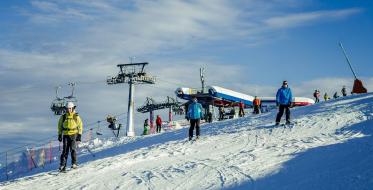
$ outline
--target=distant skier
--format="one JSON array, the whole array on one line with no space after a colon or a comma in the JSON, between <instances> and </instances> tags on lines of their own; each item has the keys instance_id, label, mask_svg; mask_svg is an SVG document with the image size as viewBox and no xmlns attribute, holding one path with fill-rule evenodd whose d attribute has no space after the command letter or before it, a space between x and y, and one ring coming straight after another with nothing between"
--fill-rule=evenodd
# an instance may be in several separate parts
<instances>
[{"instance_id":1,"label":"distant skier","mask_svg":"<svg viewBox=\"0 0 373 190\"><path fill-rule=\"evenodd\" d=\"M324 96L324 101L326 101L330 99L327 93L325 93Z\"/></svg>"},{"instance_id":2,"label":"distant skier","mask_svg":"<svg viewBox=\"0 0 373 190\"><path fill-rule=\"evenodd\" d=\"M254 110L254 114L259 114L260 112L260 108L261 102L259 98L258 99L256 95L253 101Z\"/></svg>"},{"instance_id":3,"label":"distant skier","mask_svg":"<svg viewBox=\"0 0 373 190\"><path fill-rule=\"evenodd\" d=\"M224 107L219 107L219 120L223 120L224 119L224 115L225 111L224 112Z\"/></svg>"},{"instance_id":4,"label":"distant skier","mask_svg":"<svg viewBox=\"0 0 373 190\"><path fill-rule=\"evenodd\" d=\"M162 119L161 118L158 114L157 116L156 121L156 132L159 133L161 132Z\"/></svg>"},{"instance_id":5,"label":"distant skier","mask_svg":"<svg viewBox=\"0 0 373 190\"><path fill-rule=\"evenodd\" d=\"M145 119L144 124L144 128L143 135L148 135L149 133L150 128L149 124L148 119Z\"/></svg>"},{"instance_id":6,"label":"distant skier","mask_svg":"<svg viewBox=\"0 0 373 190\"><path fill-rule=\"evenodd\" d=\"M344 85L341 91L341 92L344 97L347 96L347 91L345 86Z\"/></svg>"},{"instance_id":7,"label":"distant skier","mask_svg":"<svg viewBox=\"0 0 373 190\"><path fill-rule=\"evenodd\" d=\"M338 92L335 92L333 96L334 100L335 99L339 98Z\"/></svg>"},{"instance_id":8,"label":"distant skier","mask_svg":"<svg viewBox=\"0 0 373 190\"><path fill-rule=\"evenodd\" d=\"M231 107L229 113L229 119L233 119L236 115L235 116L236 112L236 111L234 107Z\"/></svg>"},{"instance_id":9,"label":"distant skier","mask_svg":"<svg viewBox=\"0 0 373 190\"><path fill-rule=\"evenodd\" d=\"M313 95L315 99L315 103L317 103L321 100L319 98L320 96L320 92L318 90L314 90L316 91L313 93Z\"/></svg>"},{"instance_id":10,"label":"distant skier","mask_svg":"<svg viewBox=\"0 0 373 190\"><path fill-rule=\"evenodd\" d=\"M60 117L58 124L58 140L59 142L63 141L63 148L60 159L60 165L59 170L63 172L64 171L66 171L66 165L68 157L69 152L71 152L71 158L72 166L70 166L74 169L77 168L77 159L76 152L77 142L81 142L81 137L83 130L83 124L81 119L79 115L75 111L76 106L75 106L73 102L67 102L66 107L65 105L66 111L66 113Z\"/></svg>"},{"instance_id":11,"label":"distant skier","mask_svg":"<svg viewBox=\"0 0 373 190\"><path fill-rule=\"evenodd\" d=\"M244 106L245 106L243 102L241 100L239 103L239 117L243 117L245 115L244 110Z\"/></svg>"},{"instance_id":12,"label":"distant skier","mask_svg":"<svg viewBox=\"0 0 373 190\"><path fill-rule=\"evenodd\" d=\"M208 118L208 122L211 123L212 123L212 113L213 112L209 111L207 116Z\"/></svg>"},{"instance_id":13,"label":"distant skier","mask_svg":"<svg viewBox=\"0 0 373 190\"><path fill-rule=\"evenodd\" d=\"M189 136L189 140L192 140L194 128L196 128L196 138L198 139L200 135L200 121L203 116L202 110L202 106L201 104L197 102L197 98L195 96L192 100L192 102L188 107L188 116L190 120Z\"/></svg>"},{"instance_id":14,"label":"distant skier","mask_svg":"<svg viewBox=\"0 0 373 190\"><path fill-rule=\"evenodd\" d=\"M281 88L277 91L276 98L276 103L279 107L279 111L276 118L276 125L279 125L280 123L281 118L285 109L286 119L286 124L290 124L290 107L292 104L292 94L291 90L288 86L288 85L287 81L283 81L283 84Z\"/></svg>"}]
</instances>

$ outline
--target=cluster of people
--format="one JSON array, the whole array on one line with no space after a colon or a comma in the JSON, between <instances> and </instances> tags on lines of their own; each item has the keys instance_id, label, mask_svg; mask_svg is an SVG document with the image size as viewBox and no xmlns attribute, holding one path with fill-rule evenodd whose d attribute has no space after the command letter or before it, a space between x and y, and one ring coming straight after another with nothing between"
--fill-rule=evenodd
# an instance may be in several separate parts
<instances>
[{"instance_id":1,"label":"cluster of people","mask_svg":"<svg viewBox=\"0 0 373 190\"><path fill-rule=\"evenodd\" d=\"M228 114L225 110L222 106L218 108L219 113L219 117L218 120L224 120L224 116L227 114L233 117L234 114L235 116L235 110L233 106ZM261 109L261 101L256 95L253 101L253 113L255 114L259 114ZM241 101L237 103L234 105L238 105L239 110L238 115L240 117L244 117L245 115L245 110L244 112L245 106L245 105L243 101Z\"/></svg>"},{"instance_id":2,"label":"cluster of people","mask_svg":"<svg viewBox=\"0 0 373 190\"><path fill-rule=\"evenodd\" d=\"M83 130L83 124L79 114L74 111L76 107L73 102L69 102L65 105L66 113L61 116L58 122L58 141L63 143L63 148L60 159L60 164L59 171L65 171L66 169L68 154L71 153L71 168L77 168L77 157L76 155L77 143L80 142ZM284 112L285 114L286 124L290 124L290 109L293 104L293 99L292 92L288 85L288 81L283 81L281 88L279 88L276 94L276 103L279 108L274 125L279 125ZM200 138L200 123L203 116L203 110L202 105L198 102L196 97L194 97L188 107L187 114L187 118L190 122L189 135L189 140L192 140L194 135L194 128L196 131L196 139ZM261 101L256 95L253 101L253 114L259 114L261 107ZM161 132L162 121L161 117L157 114L156 123L156 134ZM143 135L146 135L150 133L150 128L148 119L145 118ZM244 117L245 115L244 109L246 105L241 101L239 104L239 117ZM315 90L313 94L316 103L320 101L320 90ZM219 120L223 120L225 114L224 107L219 107ZM344 85L341 91L342 96L347 96L347 91ZM212 113L208 111L207 118L208 122L212 122ZM331 99L326 92L324 95L324 101ZM335 92L332 98L337 98L339 97L337 92Z\"/></svg>"},{"instance_id":3,"label":"cluster of people","mask_svg":"<svg viewBox=\"0 0 373 190\"><path fill-rule=\"evenodd\" d=\"M290 107L292 106L293 102L292 103L293 98L291 90L288 86L287 81L283 81L282 87L277 91L276 96L276 103L279 107L279 111L276 117L276 125L279 125L282 117L285 111L286 120L286 124L290 124ZM202 105L197 102L197 98L194 97L192 102L188 108L187 116L190 120L189 136L189 140L192 140L194 131L196 128L196 138L198 139L200 135L200 121L203 116L202 109ZM254 108L254 113L260 113L260 108L261 102L259 98L255 97L253 102ZM219 120L222 120L224 116L224 108L219 106ZM240 110L239 113L240 117L245 116L243 111L244 105L241 101L239 105Z\"/></svg>"},{"instance_id":4,"label":"cluster of people","mask_svg":"<svg viewBox=\"0 0 373 190\"><path fill-rule=\"evenodd\" d=\"M315 99L315 103L321 102L320 101L320 91L316 89L313 94L313 96ZM347 96L347 91L345 86L343 86L343 89L342 87L341 92L342 96ZM330 98L328 94L326 93L325 93L323 98L325 102L326 101L331 99ZM335 99L339 98L338 92L335 92L333 96L334 100Z\"/></svg>"},{"instance_id":5,"label":"cluster of people","mask_svg":"<svg viewBox=\"0 0 373 190\"><path fill-rule=\"evenodd\" d=\"M77 143L80 142L83 130L83 124L79 114L74 111L76 107L73 102L68 102L65 107L67 112L61 116L58 123L58 141L63 142L63 148L60 159L60 164L59 171L65 171L68 157L68 154L71 153L71 168L77 168L77 157L76 155ZM276 125L279 125L281 118L285 111L286 119L286 124L290 124L290 108L292 105L292 93L288 85L287 81L283 81L282 87L277 91L276 98L276 102L279 107L279 111L276 117ZM189 135L189 140L192 140L194 135L194 128L196 131L196 138L200 138L200 122L203 117L203 110L202 105L198 102L196 97L194 97L191 104L188 105L187 117L190 122ZM254 111L255 114L259 114L260 110L261 102L259 98L255 96L253 101ZM162 121L161 117L157 114L156 123L156 132L159 133L161 132ZM143 134L145 135L149 134L150 130L148 118L144 120L144 129ZM245 115L244 108L245 106L243 102L239 102L239 116L242 117ZM219 119L222 120L224 116L224 108L219 106ZM347 96L345 86L342 90L343 96ZM212 116L210 113L210 123Z\"/></svg>"},{"instance_id":6,"label":"cluster of people","mask_svg":"<svg viewBox=\"0 0 373 190\"><path fill-rule=\"evenodd\" d=\"M149 120L147 119L145 119L144 123L143 127L144 125L144 127L143 135L147 135L150 134L151 130L151 128L149 124ZM156 122L156 133L160 133L161 131L162 124L162 120L160 116L161 115L157 115Z\"/></svg>"}]
</instances>

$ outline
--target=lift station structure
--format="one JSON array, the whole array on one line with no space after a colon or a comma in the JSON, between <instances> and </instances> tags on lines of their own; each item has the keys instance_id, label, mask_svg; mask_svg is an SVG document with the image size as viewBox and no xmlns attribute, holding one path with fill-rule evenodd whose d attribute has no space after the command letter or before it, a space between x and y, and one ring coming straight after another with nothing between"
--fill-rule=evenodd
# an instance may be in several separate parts
<instances>
[{"instance_id":1,"label":"lift station structure","mask_svg":"<svg viewBox=\"0 0 373 190\"><path fill-rule=\"evenodd\" d=\"M110 85L125 83L129 83L129 89L128 110L127 118L126 135L129 136L135 136L134 123L134 98L135 84L155 84L156 80L156 77L147 75L144 69L146 65L150 64L146 62L141 63L119 64L116 66L119 67L120 71L118 75L114 77L109 76L107 79L107 84Z\"/></svg>"}]
</instances>

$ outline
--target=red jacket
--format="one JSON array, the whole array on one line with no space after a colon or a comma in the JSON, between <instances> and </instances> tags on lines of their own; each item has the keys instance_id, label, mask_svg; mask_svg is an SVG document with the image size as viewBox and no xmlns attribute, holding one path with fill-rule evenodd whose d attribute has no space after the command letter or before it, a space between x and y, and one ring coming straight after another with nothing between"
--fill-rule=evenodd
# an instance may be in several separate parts
<instances>
[{"instance_id":1,"label":"red jacket","mask_svg":"<svg viewBox=\"0 0 373 190\"><path fill-rule=\"evenodd\" d=\"M244 108L244 106L243 102L240 102L239 104L239 108Z\"/></svg>"},{"instance_id":2,"label":"red jacket","mask_svg":"<svg viewBox=\"0 0 373 190\"><path fill-rule=\"evenodd\" d=\"M162 121L160 117L157 117L156 122L157 125L161 125L162 123Z\"/></svg>"},{"instance_id":3,"label":"red jacket","mask_svg":"<svg viewBox=\"0 0 373 190\"><path fill-rule=\"evenodd\" d=\"M255 106L259 106L261 102L260 99L254 99L253 102L254 107Z\"/></svg>"}]
</instances>

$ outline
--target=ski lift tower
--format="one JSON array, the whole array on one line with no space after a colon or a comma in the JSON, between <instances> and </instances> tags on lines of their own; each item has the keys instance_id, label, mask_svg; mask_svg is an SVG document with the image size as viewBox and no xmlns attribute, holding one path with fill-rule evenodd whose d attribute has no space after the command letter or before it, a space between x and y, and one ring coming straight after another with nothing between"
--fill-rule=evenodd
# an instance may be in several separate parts
<instances>
[{"instance_id":1,"label":"ski lift tower","mask_svg":"<svg viewBox=\"0 0 373 190\"><path fill-rule=\"evenodd\" d=\"M114 77L108 77L107 80L107 84L110 85L124 83L128 83L129 85L129 97L128 104L127 125L127 136L135 136L134 123L133 116L134 118L134 98L135 84L155 84L156 78L153 76L148 76L145 72L144 70L145 66L149 64L150 63L144 62L142 63L119 64L116 66L119 67L120 71L118 75Z\"/></svg>"}]
</instances>

